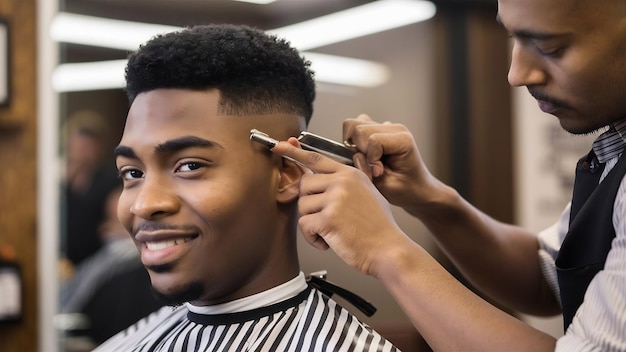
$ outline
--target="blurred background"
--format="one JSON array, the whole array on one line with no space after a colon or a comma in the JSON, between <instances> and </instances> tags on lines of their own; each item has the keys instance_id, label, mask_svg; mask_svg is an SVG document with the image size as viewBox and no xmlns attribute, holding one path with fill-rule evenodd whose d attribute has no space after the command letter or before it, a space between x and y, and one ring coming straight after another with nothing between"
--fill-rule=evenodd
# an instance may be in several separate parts
<instances>
[{"instance_id":1,"label":"blurred background","mask_svg":"<svg viewBox=\"0 0 626 352\"><path fill-rule=\"evenodd\" d=\"M20 318L9 322L0 321L0 351L62 351L85 348L82 339L91 325L84 316L102 314L85 307L77 317L65 303L76 290L79 297L98 296L93 292L73 289L72 277L97 277L93 274L76 275L102 265L86 265L92 257L124 264L125 282L142 283L142 270L136 270L136 258L117 241L116 230L107 217L107 199L118 185L109 177L113 163L110 150L119 140L128 106L123 87L123 65L127 54L152 35L184 26L209 23L239 23L255 26L286 37L310 59L317 74L318 93L309 130L333 139L341 139L342 120L366 113L376 120L403 123L413 132L427 164L436 176L458 189L464 197L495 218L524 225L538 231L554 222L570 196L574 163L589 141L563 134L554 118L541 113L525 89L511 89L507 82L509 44L506 32L496 23L497 4L495 0L377 0L278 0L265 3L225 0L0 0L0 19L8 33L0 51L7 74L0 77L7 85L7 97L0 107L0 159L6 167L0 173L0 246L11 247L14 254L2 259L20 266ZM301 242L299 249L304 273L327 269L329 280L359 294L379 309L373 317L358 316L408 350L428 350L393 299L376 280L354 272L329 252L320 252ZM462 281L454 268L439 252L421 223L395 207L393 212L402 228ZM509 312L558 337L561 332L560 319L535 319ZM102 279L96 292L111 292Z\"/></svg>"}]
</instances>

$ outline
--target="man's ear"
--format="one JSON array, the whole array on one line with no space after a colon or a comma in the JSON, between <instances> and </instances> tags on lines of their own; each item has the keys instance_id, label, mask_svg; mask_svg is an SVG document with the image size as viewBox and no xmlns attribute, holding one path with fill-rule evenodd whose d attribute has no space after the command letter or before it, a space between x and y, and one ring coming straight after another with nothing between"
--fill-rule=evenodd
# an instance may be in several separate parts
<instances>
[{"instance_id":1,"label":"man's ear","mask_svg":"<svg viewBox=\"0 0 626 352\"><path fill-rule=\"evenodd\" d=\"M282 168L280 169L277 199L280 203L291 203L299 197L299 188L300 180L305 171L302 168L292 161L285 158L281 158L282 162Z\"/></svg>"}]
</instances>

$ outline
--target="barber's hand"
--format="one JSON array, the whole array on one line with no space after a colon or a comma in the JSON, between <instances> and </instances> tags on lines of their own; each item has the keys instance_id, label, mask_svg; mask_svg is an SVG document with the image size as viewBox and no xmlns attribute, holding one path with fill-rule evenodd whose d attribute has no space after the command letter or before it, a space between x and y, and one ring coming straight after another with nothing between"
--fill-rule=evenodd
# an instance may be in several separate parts
<instances>
[{"instance_id":1,"label":"barber's hand","mask_svg":"<svg viewBox=\"0 0 626 352\"><path fill-rule=\"evenodd\" d=\"M300 215L299 226L307 242L319 249L332 248L339 257L349 265L364 273L375 275L376 261L385 260L385 252L405 241L411 240L401 231L393 218L389 204L374 186L366 175L360 170L337 162L318 153L300 149L297 139L292 137L287 142L281 141L272 149L274 153L292 158L313 171L302 176L300 186L300 195L298 206Z\"/></svg>"},{"instance_id":2,"label":"barber's hand","mask_svg":"<svg viewBox=\"0 0 626 352\"><path fill-rule=\"evenodd\" d=\"M442 185L429 171L423 161L412 134L404 125L385 122L381 124L372 120L366 115L362 114L355 119L348 119L343 122L343 136L345 141L354 145L358 152L355 155L355 166L366 173L389 202L402 207L411 213L415 214L415 208L428 204L429 199L436 196L438 189Z\"/></svg>"}]
</instances>

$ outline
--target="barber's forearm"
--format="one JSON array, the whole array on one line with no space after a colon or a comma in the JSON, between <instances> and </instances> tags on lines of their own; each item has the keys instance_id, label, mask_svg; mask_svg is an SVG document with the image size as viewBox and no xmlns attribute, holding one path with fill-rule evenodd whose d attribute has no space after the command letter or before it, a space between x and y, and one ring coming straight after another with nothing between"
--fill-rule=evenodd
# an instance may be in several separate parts
<instances>
[{"instance_id":1,"label":"barber's forearm","mask_svg":"<svg viewBox=\"0 0 626 352\"><path fill-rule=\"evenodd\" d=\"M499 310L472 293L457 281L427 253L420 246L412 245L389 254L386 261L377 268L376 275L391 293L409 317L416 328L434 350L451 351L471 350L480 351L512 351L516 350L553 351L555 342L554 338L527 325Z\"/></svg>"},{"instance_id":2,"label":"barber's forearm","mask_svg":"<svg viewBox=\"0 0 626 352\"><path fill-rule=\"evenodd\" d=\"M559 310L558 304L541 275L537 255L538 243L535 235L519 227L499 222L478 210L465 200L452 188L445 186L431 200L428 205L413 209L414 214L426 225L443 251L472 284L491 297L513 309L534 314L557 314Z\"/></svg>"}]
</instances>

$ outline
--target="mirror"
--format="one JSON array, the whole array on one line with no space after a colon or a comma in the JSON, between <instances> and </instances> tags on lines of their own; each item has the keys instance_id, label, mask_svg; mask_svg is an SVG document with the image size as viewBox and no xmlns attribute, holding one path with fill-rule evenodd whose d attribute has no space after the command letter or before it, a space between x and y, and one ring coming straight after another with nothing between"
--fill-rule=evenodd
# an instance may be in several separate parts
<instances>
[{"instance_id":1,"label":"mirror","mask_svg":"<svg viewBox=\"0 0 626 352\"><path fill-rule=\"evenodd\" d=\"M61 160L58 183L48 182L48 206L61 205L57 219L48 219L45 224L61 229L54 239L48 239L41 250L46 252L44 270L51 276L62 281L44 283L46 292L59 292L63 285L62 279L71 277L78 264L101 249L104 241L97 234L100 221L90 219L88 215L77 215L73 209L88 210L87 203L76 202L75 196L58 189L59 183L69 179L83 197L82 201L93 202L103 211L107 197L103 189L108 188L109 179L105 170L100 181L88 182L97 172L81 174L68 163L78 157L98 159L101 163L89 164L112 166L111 150L120 137L128 105L124 92L119 87L105 88L65 88L59 81L60 66L71 63L124 60L129 49L123 49L56 41L50 43L48 58L59 56L59 62L49 63L49 74L58 92L47 91L49 109L57 114L53 120L47 117L49 125L47 143L52 160ZM384 67L386 80L371 86L358 86L319 81L314 114L308 130L340 141L342 120L365 112L378 121L391 120L405 124L419 141L426 163L434 165L434 123L430 117L434 114L434 34L433 21L405 24L396 28L310 48L311 55L322 54L366 60ZM62 13L172 26L180 26L213 22L243 23L266 29L275 29L367 3L355 0L280 0L268 5L262 5L226 0L211 1L189 0L175 2L164 0L64 0L55 9L47 5L50 24ZM367 322L373 325L407 320L402 311L379 283L370 277L357 275L330 252L320 252L301 242L299 249L302 269L306 273L327 269L331 280L372 300L379 312ZM49 326L42 326L44 346L59 346L60 351L71 350L67 343L73 336L69 331L83 328L83 319L59 319L60 297L56 294L45 301L42 318L56 316L56 326L64 332L52 331ZM434 251L434 246L419 222L397 209L393 210L401 226L427 249ZM85 196L90 184L101 191L97 196ZM73 339L73 350L79 350L85 341ZM95 245L68 239L75 238L86 241L88 235ZM66 231L75 226L79 229L77 236ZM59 272L55 272L59 258L63 263ZM75 255L76 250L85 251ZM74 219L83 222L74 224Z\"/></svg>"}]
</instances>

